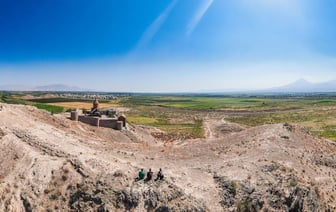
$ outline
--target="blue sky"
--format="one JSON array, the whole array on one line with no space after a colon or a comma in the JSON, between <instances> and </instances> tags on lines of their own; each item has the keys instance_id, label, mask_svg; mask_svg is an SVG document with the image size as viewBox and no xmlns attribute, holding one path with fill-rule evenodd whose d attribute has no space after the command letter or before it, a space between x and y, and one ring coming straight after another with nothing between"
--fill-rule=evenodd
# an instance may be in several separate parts
<instances>
[{"instance_id":1,"label":"blue sky","mask_svg":"<svg viewBox=\"0 0 336 212\"><path fill-rule=\"evenodd\" d=\"M86 0L36 0L32 1L0 0L0 85L13 85L35 86L59 83L98 90L113 91L186 91L240 89L255 89L273 87L289 83L302 77L313 82L332 80L336 79L336 24L336 1L332 0L156 0L125 0L121 1L109 0L90 1Z\"/></svg>"}]
</instances>

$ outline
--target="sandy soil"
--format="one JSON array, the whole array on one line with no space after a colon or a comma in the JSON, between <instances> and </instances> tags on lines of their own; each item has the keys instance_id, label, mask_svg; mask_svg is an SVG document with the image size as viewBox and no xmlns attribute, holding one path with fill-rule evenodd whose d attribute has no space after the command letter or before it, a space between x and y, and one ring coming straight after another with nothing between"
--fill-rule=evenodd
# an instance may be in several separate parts
<instances>
[{"instance_id":1,"label":"sandy soil","mask_svg":"<svg viewBox=\"0 0 336 212\"><path fill-rule=\"evenodd\" d=\"M118 131L105 128L98 128L69 120L63 115L53 115L30 106L12 105L4 104L0 114L0 211L47 211L76 211L80 210L125 211L177 211L182 208L191 211L227 211L254 210L285 211L291 209L299 209L299 211L336 210L336 145L330 141L315 137L301 126L277 124L245 129L238 125L226 122L222 117L206 120L204 126L208 138L164 143L155 139L150 134L158 129L144 126L128 125L126 130ZM140 168L148 169L153 168L154 176L161 167L165 175L164 182L133 182Z\"/></svg>"}]
</instances>

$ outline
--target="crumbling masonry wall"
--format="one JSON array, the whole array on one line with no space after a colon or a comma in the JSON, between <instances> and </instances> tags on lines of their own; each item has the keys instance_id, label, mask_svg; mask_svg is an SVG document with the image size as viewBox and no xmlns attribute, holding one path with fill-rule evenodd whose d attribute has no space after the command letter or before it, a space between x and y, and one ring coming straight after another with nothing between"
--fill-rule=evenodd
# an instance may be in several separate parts
<instances>
[{"instance_id":1,"label":"crumbling masonry wall","mask_svg":"<svg viewBox=\"0 0 336 212\"><path fill-rule=\"evenodd\" d=\"M114 118L104 118L92 116L80 115L81 113L77 111L72 111L71 114L71 120L75 121L79 121L93 126L110 128L118 130L122 130L124 125L124 121L119 121L118 119Z\"/></svg>"},{"instance_id":2,"label":"crumbling masonry wall","mask_svg":"<svg viewBox=\"0 0 336 212\"><path fill-rule=\"evenodd\" d=\"M80 115L82 116L78 116L78 121L85 123L90 125L99 127L99 119L101 118L97 117L88 116Z\"/></svg>"}]
</instances>

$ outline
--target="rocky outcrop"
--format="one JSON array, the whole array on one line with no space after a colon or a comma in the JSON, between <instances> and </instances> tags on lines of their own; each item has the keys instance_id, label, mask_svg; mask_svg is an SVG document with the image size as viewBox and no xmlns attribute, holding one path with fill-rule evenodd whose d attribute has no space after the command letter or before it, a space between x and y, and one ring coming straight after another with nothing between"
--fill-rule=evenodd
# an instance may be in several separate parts
<instances>
[{"instance_id":1,"label":"rocky outcrop","mask_svg":"<svg viewBox=\"0 0 336 212\"><path fill-rule=\"evenodd\" d=\"M313 189L297 184L295 177L291 176L282 183L280 182L273 184L270 182L267 183L269 187L267 189L267 185L259 186L253 186L248 180L240 182L230 180L225 177L214 176L214 178L221 190L221 204L224 211L332 211L331 207L321 202L323 202L319 194L318 188Z\"/></svg>"},{"instance_id":2,"label":"rocky outcrop","mask_svg":"<svg viewBox=\"0 0 336 212\"><path fill-rule=\"evenodd\" d=\"M0 127L0 139L6 135L6 134Z\"/></svg>"},{"instance_id":3,"label":"rocky outcrop","mask_svg":"<svg viewBox=\"0 0 336 212\"><path fill-rule=\"evenodd\" d=\"M206 211L205 203L190 196L184 193L182 189L176 186L167 180L146 182L142 181L134 182L130 185L129 183L130 179L120 171L116 171L113 175L101 175L96 178L88 178L81 177L81 181L77 183L73 183L75 178L79 176L76 170L67 170L72 166L66 165L52 178L54 179L44 191L42 199L48 199L48 202L41 202L35 205L31 206L27 197L24 196L23 201L25 208L39 207L47 210L84 211L97 211L101 212L116 211L200 211L198 212ZM35 201L39 201L34 197L31 198Z\"/></svg>"}]
</instances>

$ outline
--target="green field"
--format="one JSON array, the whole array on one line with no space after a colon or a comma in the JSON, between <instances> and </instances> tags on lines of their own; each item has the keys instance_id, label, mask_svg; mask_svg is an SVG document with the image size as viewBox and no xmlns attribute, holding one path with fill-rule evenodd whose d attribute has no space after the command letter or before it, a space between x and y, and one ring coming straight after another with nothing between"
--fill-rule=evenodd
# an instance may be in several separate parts
<instances>
[{"instance_id":1,"label":"green field","mask_svg":"<svg viewBox=\"0 0 336 212\"><path fill-rule=\"evenodd\" d=\"M27 102L26 101L21 99L20 96L13 95L5 93L0 93L0 102L2 102L10 104L27 104Z\"/></svg>"},{"instance_id":2,"label":"green field","mask_svg":"<svg viewBox=\"0 0 336 212\"><path fill-rule=\"evenodd\" d=\"M161 96L142 95L144 96L132 96L128 98L125 98L119 103L130 107L135 106L156 106L176 108L182 109L197 110L222 109L235 109L240 110L244 109L257 110L283 110L325 106L331 106L336 105L336 96L316 96L298 97L276 96L244 97L246 96L224 96L220 97L216 96Z\"/></svg>"},{"instance_id":3,"label":"green field","mask_svg":"<svg viewBox=\"0 0 336 212\"><path fill-rule=\"evenodd\" d=\"M183 119L171 121L171 119L167 117L156 118L152 117L140 116L140 114L138 115L129 115L128 114L127 119L129 123L138 124L156 127L168 133L177 137L199 138L204 137L203 121L202 119L198 119L192 120L193 121Z\"/></svg>"},{"instance_id":4,"label":"green field","mask_svg":"<svg viewBox=\"0 0 336 212\"><path fill-rule=\"evenodd\" d=\"M36 107L40 109L46 110L52 113L52 114L61 113L65 111L65 108L57 106L40 103L22 99L22 95L15 94L9 93L0 93L0 102L11 104L16 104L31 105Z\"/></svg>"},{"instance_id":5,"label":"green field","mask_svg":"<svg viewBox=\"0 0 336 212\"><path fill-rule=\"evenodd\" d=\"M119 104L132 108L128 115L129 120L133 123L155 126L165 130L169 127L157 119L159 117L164 120L174 119L174 124L170 123L170 127L175 124L176 128L180 129L180 124L187 120L193 120L193 116L198 116L199 120L210 115L211 117L224 116L226 120L235 123L248 127L252 127L267 124L285 123L286 122L299 124L309 129L317 135L325 137L336 141L336 96L333 94L324 94L318 95L313 94L309 95L294 96L290 95L238 96L169 96L147 95L132 96L121 100ZM197 123L190 123L190 128L199 129ZM201 135L204 131L199 130L195 135ZM176 119L176 117L185 117L181 119ZM191 133L186 131L184 133Z\"/></svg>"},{"instance_id":6,"label":"green field","mask_svg":"<svg viewBox=\"0 0 336 212\"><path fill-rule=\"evenodd\" d=\"M181 95L169 95L133 94L110 101L99 101L102 103L106 103L128 108L126 115L129 123L156 127L171 135L179 137L196 138L204 137L203 121L205 117L218 118L224 117L228 121L239 124L246 127L252 127L267 124L284 123L286 122L299 124L309 129L317 135L325 137L336 141L336 94L311 94L289 95ZM60 98L44 98L24 100L22 94L10 93L0 93L0 101L5 103L34 105L39 108L47 110L53 113L59 113L64 112L67 108L57 106L56 103L65 102L78 102L89 103L93 100L82 99ZM39 96L35 93L32 93L33 96Z\"/></svg>"},{"instance_id":7,"label":"green field","mask_svg":"<svg viewBox=\"0 0 336 212\"><path fill-rule=\"evenodd\" d=\"M64 112L65 109L62 107L52 105L37 103L32 105L40 109L46 110L52 113L53 114L61 113Z\"/></svg>"}]
</instances>

